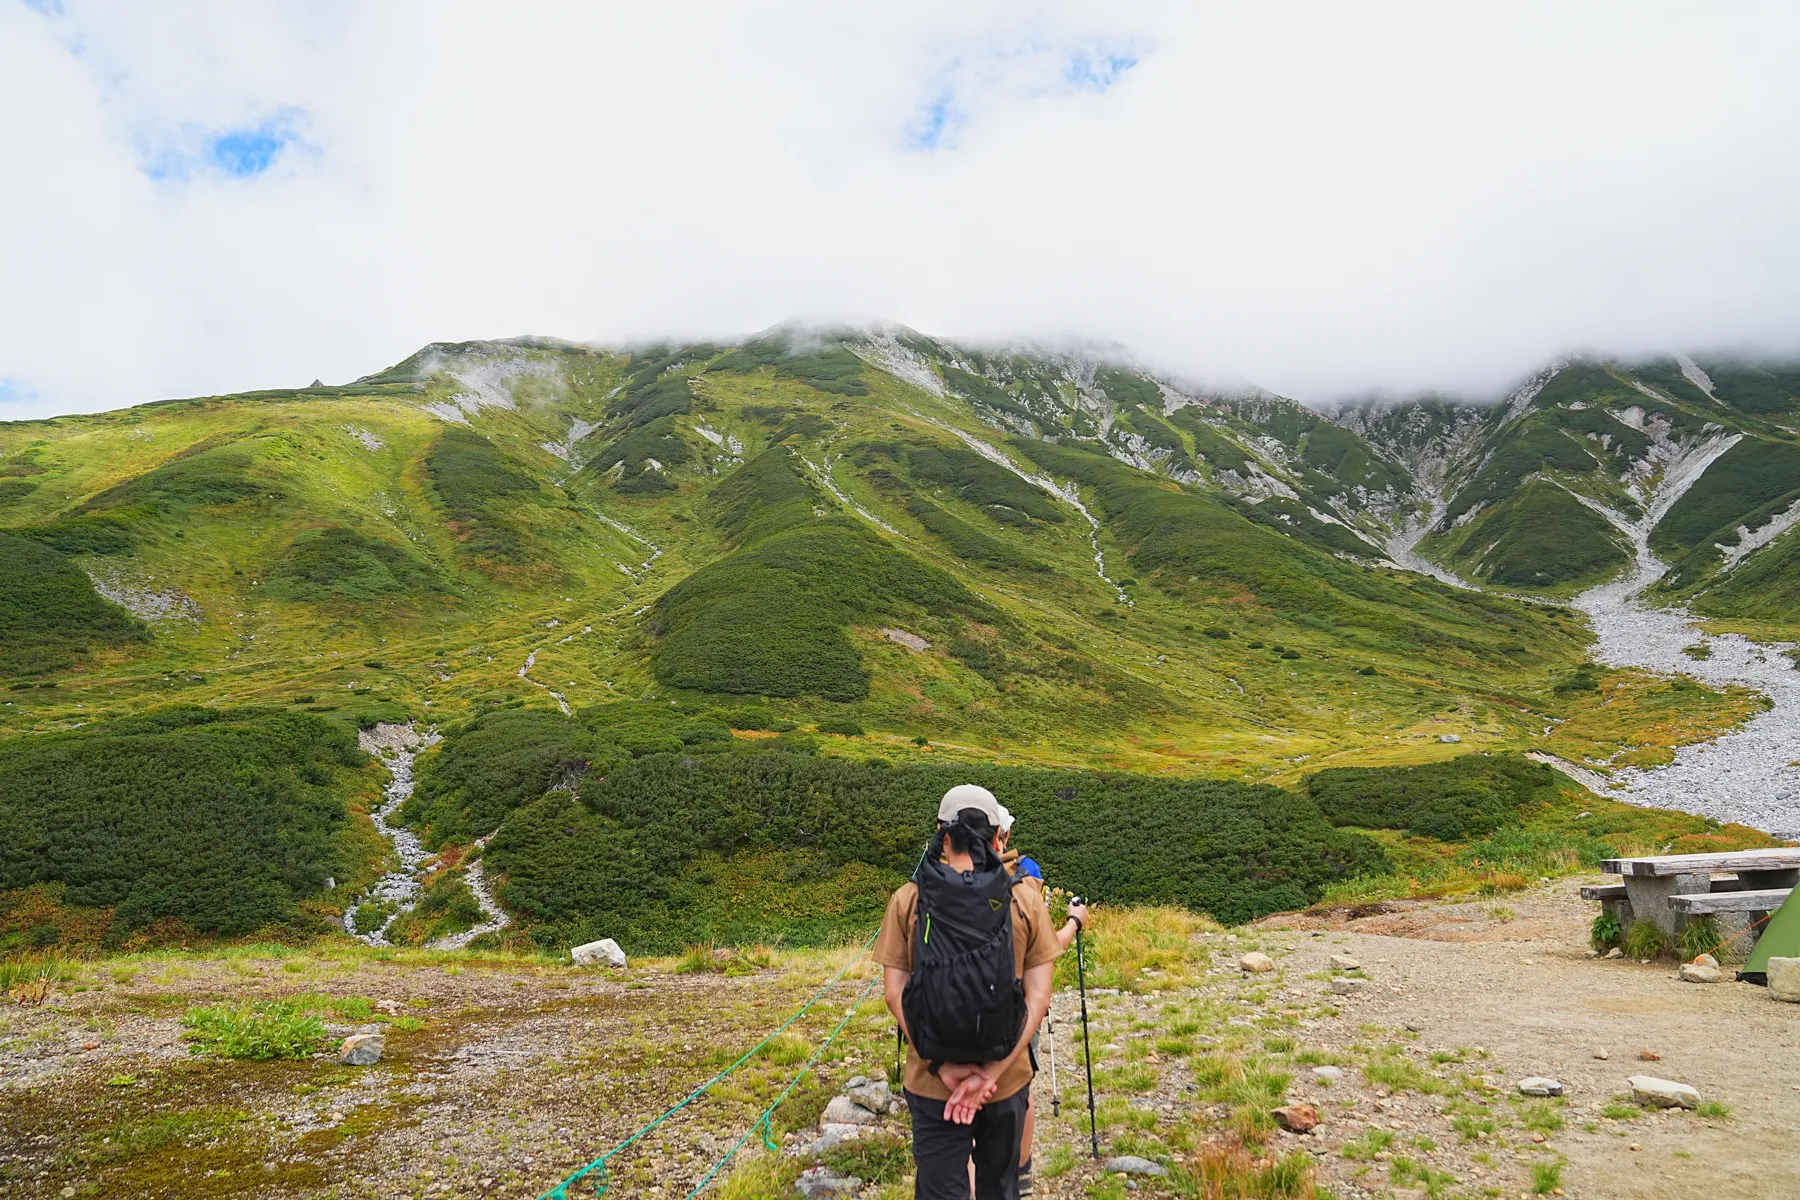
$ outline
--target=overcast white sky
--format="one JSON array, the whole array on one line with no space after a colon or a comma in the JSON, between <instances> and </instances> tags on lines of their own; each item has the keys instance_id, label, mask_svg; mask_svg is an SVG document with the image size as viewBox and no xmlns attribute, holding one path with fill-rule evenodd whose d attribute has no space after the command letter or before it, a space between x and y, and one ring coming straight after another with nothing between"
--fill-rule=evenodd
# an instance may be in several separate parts
<instances>
[{"instance_id":1,"label":"overcast white sky","mask_svg":"<svg viewBox=\"0 0 1800 1200\"><path fill-rule=\"evenodd\" d=\"M1492 390L1570 348L1626 352L1734 345L1800 351L1800 9L1792 3L1205 3L1009 4L975 0L551 3L0 0L0 418L110 408L157 398L351 379L399 360L427 341L537 333L587 340L749 332L790 316L880 316L951 337L1075 336L1124 342L1148 362L1198 376L1242 376L1307 400L1370 388Z\"/></svg>"}]
</instances>

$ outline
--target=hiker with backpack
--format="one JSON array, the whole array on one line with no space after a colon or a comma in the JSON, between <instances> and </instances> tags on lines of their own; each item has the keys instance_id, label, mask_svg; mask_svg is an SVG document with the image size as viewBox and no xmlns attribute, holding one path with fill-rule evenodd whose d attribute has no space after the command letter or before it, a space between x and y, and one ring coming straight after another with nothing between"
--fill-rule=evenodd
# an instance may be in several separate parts
<instances>
[{"instance_id":1,"label":"hiker with backpack","mask_svg":"<svg viewBox=\"0 0 1800 1200\"><path fill-rule=\"evenodd\" d=\"M871 956L884 967L884 996L907 1041L902 1090L912 1115L916 1200L969 1200L972 1163L975 1200L1018 1200L1019 1156L1032 1068L1026 1048L1048 1008L1058 944L1042 897L1028 888L1015 891L1016 880L999 855L1000 805L988 789L963 783L946 792L939 807L936 833L914 876L890 900Z\"/></svg>"},{"instance_id":2,"label":"hiker with backpack","mask_svg":"<svg viewBox=\"0 0 1800 1200\"><path fill-rule=\"evenodd\" d=\"M1009 847L1015 818L1005 805L1000 805L999 848L1003 862L1013 874L1017 883L1035 888L1048 913L1048 897L1040 864ZM1023 1198L1032 1194L1032 1155L1035 1136L1035 1105L1028 1087L1020 1151L1019 1194ZM1089 909L1076 898L1068 905L1066 921L1055 932L1058 954L1067 950L1089 918ZM1030 1053L1035 1068L1038 1057L1037 1037L1033 1036Z\"/></svg>"}]
</instances>

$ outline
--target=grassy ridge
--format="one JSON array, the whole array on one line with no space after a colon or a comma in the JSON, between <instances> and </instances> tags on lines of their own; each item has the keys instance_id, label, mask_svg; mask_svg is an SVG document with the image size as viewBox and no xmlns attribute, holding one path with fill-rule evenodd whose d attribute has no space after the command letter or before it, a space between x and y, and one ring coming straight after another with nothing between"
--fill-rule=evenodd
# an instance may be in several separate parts
<instances>
[{"instance_id":1,"label":"grassy ridge","mask_svg":"<svg viewBox=\"0 0 1800 1200\"><path fill-rule=\"evenodd\" d=\"M1532 479L1507 502L1478 516L1454 556L1474 576L1505 587L1532 588L1553 587L1584 579L1600 577L1628 564L1631 557L1615 527L1563 488L1548 480Z\"/></svg>"}]
</instances>

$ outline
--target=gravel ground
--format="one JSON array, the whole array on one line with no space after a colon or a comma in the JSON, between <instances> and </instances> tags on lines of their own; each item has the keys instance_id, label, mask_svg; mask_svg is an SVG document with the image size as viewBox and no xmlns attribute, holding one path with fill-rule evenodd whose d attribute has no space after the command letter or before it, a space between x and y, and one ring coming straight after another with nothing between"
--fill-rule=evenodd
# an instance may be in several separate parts
<instances>
[{"instance_id":1,"label":"gravel ground","mask_svg":"<svg viewBox=\"0 0 1800 1200\"><path fill-rule=\"evenodd\" d=\"M1738 635L1705 635L1685 611L1643 606L1639 594L1662 573L1660 564L1653 564L1625 579L1589 590L1573 602L1591 618L1598 640L1594 653L1599 662L1618 667L1637 667L1665 674L1684 674L1715 686L1741 684L1769 696L1772 708L1715 740L1679 748L1674 764L1652 769L1628 769L1615 775L1612 796L1631 803L1680 810L1757 827L1782 838L1800 839L1800 670L1787 653L1793 644L1760 645ZM1710 657L1697 660L1682 651L1701 642L1710 648Z\"/></svg>"}]
</instances>

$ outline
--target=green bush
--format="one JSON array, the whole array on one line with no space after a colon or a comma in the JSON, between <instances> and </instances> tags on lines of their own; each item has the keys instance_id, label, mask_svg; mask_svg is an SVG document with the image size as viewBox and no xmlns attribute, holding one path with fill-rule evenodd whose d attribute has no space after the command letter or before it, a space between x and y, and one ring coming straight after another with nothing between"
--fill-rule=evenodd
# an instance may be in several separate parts
<instances>
[{"instance_id":1,"label":"green bush","mask_svg":"<svg viewBox=\"0 0 1800 1200\"><path fill-rule=\"evenodd\" d=\"M294 1002L274 1002L223 1004L189 1009L181 1018L194 1052L217 1057L263 1061L307 1058L325 1045L328 1036L320 1019Z\"/></svg>"},{"instance_id":2,"label":"green bush","mask_svg":"<svg viewBox=\"0 0 1800 1200\"><path fill-rule=\"evenodd\" d=\"M122 933L168 917L206 933L241 934L265 925L303 920L295 901L322 892L326 878L351 873L337 837L347 821L342 767L363 761L350 729L317 716L271 709L214 710L183 706L63 733L39 734L0 742L0 891L52 882L64 884L68 903L116 907L114 933Z\"/></svg>"},{"instance_id":3,"label":"green bush","mask_svg":"<svg viewBox=\"0 0 1800 1200\"><path fill-rule=\"evenodd\" d=\"M151 637L143 623L97 594L88 576L56 550L35 541L0 533L0 559L6 566L0 573L0 677L41 674L68 666L73 660L98 648L146 643Z\"/></svg>"},{"instance_id":4,"label":"green bush","mask_svg":"<svg viewBox=\"0 0 1800 1200\"><path fill-rule=\"evenodd\" d=\"M420 759L414 792L401 808L402 821L423 828L426 847L435 850L447 844L466 843L493 832L510 812L542 796L559 778L572 770L587 771L592 758L606 765L622 756L618 751L604 752L602 742L582 723L553 711L513 710L488 713L449 730L440 748Z\"/></svg>"},{"instance_id":5,"label":"green bush","mask_svg":"<svg viewBox=\"0 0 1800 1200\"><path fill-rule=\"evenodd\" d=\"M1676 945L1685 961L1690 961L1702 954L1716 953L1726 939L1715 918L1710 915L1689 919L1676 936Z\"/></svg>"},{"instance_id":6,"label":"green bush","mask_svg":"<svg viewBox=\"0 0 1800 1200\"><path fill-rule=\"evenodd\" d=\"M1265 785L992 767L924 766L902 768L793 754L729 752L705 755L650 755L584 781L578 801L559 791L511 812L488 847L487 862L507 879L502 900L555 945L605 929L639 951L671 951L697 943L737 943L779 936L800 943L829 940L873 925L892 891L913 869L930 831L937 801L952 783L974 781L993 787L1019 818L1017 839L1059 884L1118 903L1173 904L1234 921L1309 904L1328 882L1385 869L1385 858L1371 839L1333 829L1306 798Z\"/></svg>"},{"instance_id":7,"label":"green bush","mask_svg":"<svg viewBox=\"0 0 1800 1200\"><path fill-rule=\"evenodd\" d=\"M1616 912L1604 911L1596 916L1590 927L1590 942L1594 949L1604 952L1620 944L1622 930Z\"/></svg>"},{"instance_id":8,"label":"green bush","mask_svg":"<svg viewBox=\"0 0 1800 1200\"><path fill-rule=\"evenodd\" d=\"M1646 919L1633 920L1625 935L1623 945L1626 955L1634 959L1652 959L1660 957L1674 948L1673 940L1653 921Z\"/></svg>"},{"instance_id":9,"label":"green bush","mask_svg":"<svg viewBox=\"0 0 1800 1200\"><path fill-rule=\"evenodd\" d=\"M828 718L817 723L818 732L846 736L862 736L865 732L862 726L854 720L849 718Z\"/></svg>"},{"instance_id":10,"label":"green bush","mask_svg":"<svg viewBox=\"0 0 1800 1200\"><path fill-rule=\"evenodd\" d=\"M436 570L408 548L341 527L330 527L301 535L272 567L266 580L268 593L279 598L317 602L366 600L393 593L435 590L441 586Z\"/></svg>"},{"instance_id":11,"label":"green bush","mask_svg":"<svg viewBox=\"0 0 1800 1200\"><path fill-rule=\"evenodd\" d=\"M1487 834L1514 822L1527 805L1555 798L1556 778L1553 768L1528 761L1518 754L1467 754L1447 761L1411 767L1329 768L1305 777L1303 788L1327 818L1339 826L1407 830L1415 835L1449 841Z\"/></svg>"}]
</instances>

